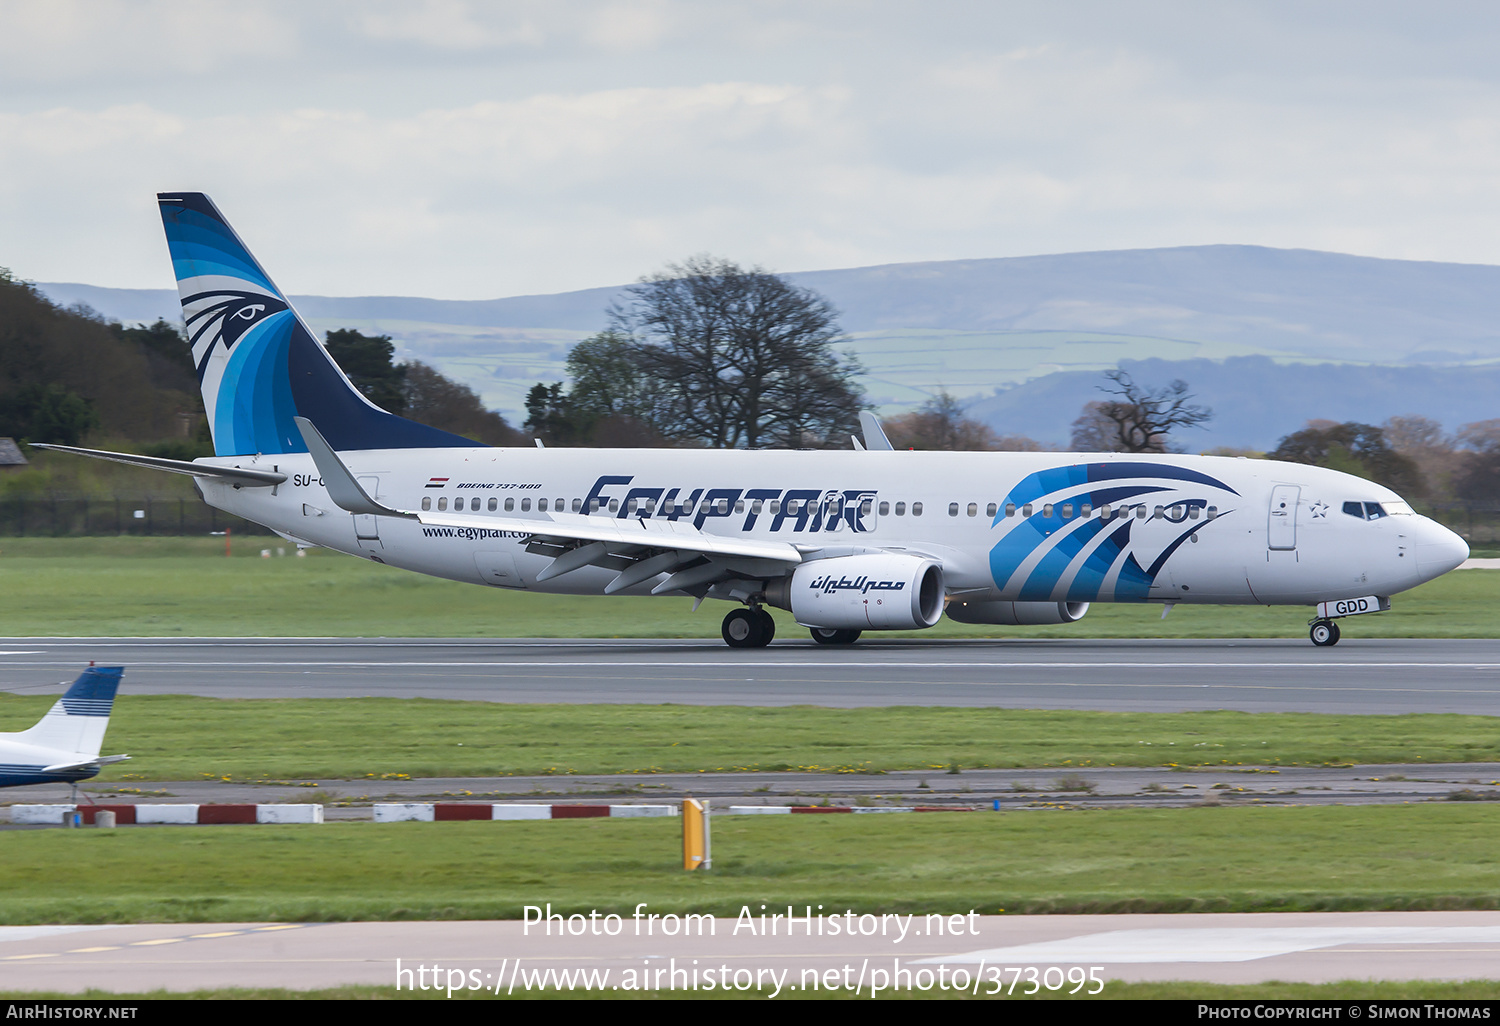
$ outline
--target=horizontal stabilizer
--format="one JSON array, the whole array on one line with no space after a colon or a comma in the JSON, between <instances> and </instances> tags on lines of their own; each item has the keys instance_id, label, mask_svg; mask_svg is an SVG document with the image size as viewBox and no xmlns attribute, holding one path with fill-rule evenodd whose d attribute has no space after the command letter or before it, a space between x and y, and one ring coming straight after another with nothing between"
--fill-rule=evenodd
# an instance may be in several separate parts
<instances>
[{"instance_id":1,"label":"horizontal stabilizer","mask_svg":"<svg viewBox=\"0 0 1500 1026\"><path fill-rule=\"evenodd\" d=\"M99 767L103 765L130 760L130 755L117 755L108 757L99 757L70 762L56 764L44 767L42 773L62 773L74 770Z\"/></svg>"},{"instance_id":2,"label":"horizontal stabilizer","mask_svg":"<svg viewBox=\"0 0 1500 1026\"><path fill-rule=\"evenodd\" d=\"M287 481L287 475L277 472L245 469L237 467L227 468L200 463L139 455L96 450L48 443L31 443L34 448L64 452L129 465L138 466L197 477L227 480L245 486L274 486Z\"/></svg>"}]
</instances>

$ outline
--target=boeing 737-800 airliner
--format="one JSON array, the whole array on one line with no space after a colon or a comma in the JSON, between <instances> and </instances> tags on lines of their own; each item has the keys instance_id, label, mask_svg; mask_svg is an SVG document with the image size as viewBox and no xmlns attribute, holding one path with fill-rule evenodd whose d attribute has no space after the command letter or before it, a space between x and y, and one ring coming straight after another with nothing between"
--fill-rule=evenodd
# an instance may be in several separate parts
<instances>
[{"instance_id":1,"label":"boeing 737-800 airliner","mask_svg":"<svg viewBox=\"0 0 1500 1026\"><path fill-rule=\"evenodd\" d=\"M72 452L193 475L206 502L271 528L292 541L323 546L413 571L486 586L572 594L683 595L734 602L721 631L732 647L769 644L775 628L763 605L786 609L823 644L847 644L867 630L928 629L944 615L963 623L1003 625L1064 623L1079 620L1092 602L1316 605L1310 636L1316 645L1336 644L1340 616L1389 609L1389 597L1454 569L1469 555L1465 541L1377 484L1325 468L1269 461L1189 455L893 451L872 415L863 416L865 444L850 451L491 448L387 413L353 387L209 199L199 193L165 193L159 201L216 454L193 463L69 448Z\"/></svg>"}]
</instances>

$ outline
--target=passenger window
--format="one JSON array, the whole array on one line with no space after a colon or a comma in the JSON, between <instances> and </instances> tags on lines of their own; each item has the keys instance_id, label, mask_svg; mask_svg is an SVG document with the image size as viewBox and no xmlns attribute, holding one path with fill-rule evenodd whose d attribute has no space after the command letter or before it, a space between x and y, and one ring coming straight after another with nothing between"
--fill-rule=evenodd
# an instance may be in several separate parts
<instances>
[{"instance_id":1,"label":"passenger window","mask_svg":"<svg viewBox=\"0 0 1500 1026\"><path fill-rule=\"evenodd\" d=\"M958 516L959 510L959 504L955 502L949 504L948 511L950 517L954 517Z\"/></svg>"},{"instance_id":2,"label":"passenger window","mask_svg":"<svg viewBox=\"0 0 1500 1026\"><path fill-rule=\"evenodd\" d=\"M576 513L574 514L581 512L582 506L582 499L574 498L571 502L571 512Z\"/></svg>"},{"instance_id":3,"label":"passenger window","mask_svg":"<svg viewBox=\"0 0 1500 1026\"><path fill-rule=\"evenodd\" d=\"M1033 514L1033 505L1030 503L1026 503L1022 508L1022 517L1030 518Z\"/></svg>"},{"instance_id":4,"label":"passenger window","mask_svg":"<svg viewBox=\"0 0 1500 1026\"><path fill-rule=\"evenodd\" d=\"M448 501L446 497L440 497L438 500L438 509L441 511L446 510Z\"/></svg>"},{"instance_id":5,"label":"passenger window","mask_svg":"<svg viewBox=\"0 0 1500 1026\"><path fill-rule=\"evenodd\" d=\"M1053 514L1053 505L1049 503L1050 504L1044 504L1042 512L1042 516L1045 518L1051 518Z\"/></svg>"},{"instance_id":6,"label":"passenger window","mask_svg":"<svg viewBox=\"0 0 1500 1026\"><path fill-rule=\"evenodd\" d=\"M487 505L488 511L492 512L497 510L498 500L494 497L489 497Z\"/></svg>"},{"instance_id":7,"label":"passenger window","mask_svg":"<svg viewBox=\"0 0 1500 1026\"><path fill-rule=\"evenodd\" d=\"M794 499L788 501L786 505L788 514L797 514L801 506L803 500Z\"/></svg>"},{"instance_id":8,"label":"passenger window","mask_svg":"<svg viewBox=\"0 0 1500 1026\"><path fill-rule=\"evenodd\" d=\"M557 498L554 503L554 510L558 512L563 512L565 509L565 501L561 498Z\"/></svg>"},{"instance_id":9,"label":"passenger window","mask_svg":"<svg viewBox=\"0 0 1500 1026\"><path fill-rule=\"evenodd\" d=\"M1013 503L1006 503L1005 512L1006 517L1013 517L1016 513L1016 505Z\"/></svg>"},{"instance_id":10,"label":"passenger window","mask_svg":"<svg viewBox=\"0 0 1500 1026\"><path fill-rule=\"evenodd\" d=\"M521 511L525 512L530 511L531 505L531 499L528 497L521 499Z\"/></svg>"},{"instance_id":11,"label":"passenger window","mask_svg":"<svg viewBox=\"0 0 1500 1026\"><path fill-rule=\"evenodd\" d=\"M693 513L695 503L691 500L681 504L682 515L687 515Z\"/></svg>"},{"instance_id":12,"label":"passenger window","mask_svg":"<svg viewBox=\"0 0 1500 1026\"><path fill-rule=\"evenodd\" d=\"M750 508L752 513L758 515L763 512L764 505L763 500L757 499L752 501Z\"/></svg>"},{"instance_id":13,"label":"passenger window","mask_svg":"<svg viewBox=\"0 0 1500 1026\"><path fill-rule=\"evenodd\" d=\"M514 511L515 505L515 499L512 497L506 497L504 505L505 512L510 512Z\"/></svg>"},{"instance_id":14,"label":"passenger window","mask_svg":"<svg viewBox=\"0 0 1500 1026\"><path fill-rule=\"evenodd\" d=\"M887 501L882 501L879 505L879 512L881 516L887 516L890 512L890 503Z\"/></svg>"},{"instance_id":15,"label":"passenger window","mask_svg":"<svg viewBox=\"0 0 1500 1026\"><path fill-rule=\"evenodd\" d=\"M987 504L986 512L986 516L992 518L996 517L998 506L994 503Z\"/></svg>"},{"instance_id":16,"label":"passenger window","mask_svg":"<svg viewBox=\"0 0 1500 1026\"><path fill-rule=\"evenodd\" d=\"M1101 519L1106 521L1110 519L1112 515L1111 507L1107 504L1105 504L1100 506L1098 511Z\"/></svg>"},{"instance_id":17,"label":"passenger window","mask_svg":"<svg viewBox=\"0 0 1500 1026\"><path fill-rule=\"evenodd\" d=\"M966 512L969 517L976 517L978 512L978 507L976 503L969 503Z\"/></svg>"},{"instance_id":18,"label":"passenger window","mask_svg":"<svg viewBox=\"0 0 1500 1026\"><path fill-rule=\"evenodd\" d=\"M544 512L548 511L549 507L549 501L545 498L543 498L538 501L538 510Z\"/></svg>"},{"instance_id":19,"label":"passenger window","mask_svg":"<svg viewBox=\"0 0 1500 1026\"><path fill-rule=\"evenodd\" d=\"M1161 506L1155 506L1152 518L1155 519L1163 519L1164 508Z\"/></svg>"},{"instance_id":20,"label":"passenger window","mask_svg":"<svg viewBox=\"0 0 1500 1026\"><path fill-rule=\"evenodd\" d=\"M743 514L745 510L745 504L744 500L738 500L735 504L735 514Z\"/></svg>"},{"instance_id":21,"label":"passenger window","mask_svg":"<svg viewBox=\"0 0 1500 1026\"><path fill-rule=\"evenodd\" d=\"M900 516L904 516L906 511L906 504L903 502L897 502L895 505L895 515Z\"/></svg>"},{"instance_id":22,"label":"passenger window","mask_svg":"<svg viewBox=\"0 0 1500 1026\"><path fill-rule=\"evenodd\" d=\"M1208 506L1206 512L1206 516L1208 520L1212 520L1216 518L1218 514L1217 506Z\"/></svg>"},{"instance_id":23,"label":"passenger window","mask_svg":"<svg viewBox=\"0 0 1500 1026\"><path fill-rule=\"evenodd\" d=\"M867 499L861 503L860 510L860 515L869 515L872 510L873 500Z\"/></svg>"},{"instance_id":24,"label":"passenger window","mask_svg":"<svg viewBox=\"0 0 1500 1026\"><path fill-rule=\"evenodd\" d=\"M919 502L912 503L911 512L913 516L921 516L923 511L923 504Z\"/></svg>"},{"instance_id":25,"label":"passenger window","mask_svg":"<svg viewBox=\"0 0 1500 1026\"><path fill-rule=\"evenodd\" d=\"M1193 506L1188 508L1188 518L1194 520L1198 519L1200 514L1199 507Z\"/></svg>"},{"instance_id":26,"label":"passenger window","mask_svg":"<svg viewBox=\"0 0 1500 1026\"><path fill-rule=\"evenodd\" d=\"M1081 516L1085 518L1091 517L1093 512L1091 504L1086 503L1081 506Z\"/></svg>"},{"instance_id":27,"label":"passenger window","mask_svg":"<svg viewBox=\"0 0 1500 1026\"><path fill-rule=\"evenodd\" d=\"M648 517L655 514L657 507L657 500L654 496L646 499L645 508Z\"/></svg>"},{"instance_id":28,"label":"passenger window","mask_svg":"<svg viewBox=\"0 0 1500 1026\"><path fill-rule=\"evenodd\" d=\"M1063 519L1070 519L1073 515L1073 507L1071 503L1067 504L1063 504L1061 508L1061 515Z\"/></svg>"},{"instance_id":29,"label":"passenger window","mask_svg":"<svg viewBox=\"0 0 1500 1026\"><path fill-rule=\"evenodd\" d=\"M431 509L431 496L421 498L421 509L425 511Z\"/></svg>"},{"instance_id":30,"label":"passenger window","mask_svg":"<svg viewBox=\"0 0 1500 1026\"><path fill-rule=\"evenodd\" d=\"M1135 506L1135 512L1137 519L1145 519L1148 515L1147 507L1143 505Z\"/></svg>"},{"instance_id":31,"label":"passenger window","mask_svg":"<svg viewBox=\"0 0 1500 1026\"><path fill-rule=\"evenodd\" d=\"M770 504L770 508L769 512L773 515L778 515L781 511L781 504L780 500L772 500Z\"/></svg>"}]
</instances>

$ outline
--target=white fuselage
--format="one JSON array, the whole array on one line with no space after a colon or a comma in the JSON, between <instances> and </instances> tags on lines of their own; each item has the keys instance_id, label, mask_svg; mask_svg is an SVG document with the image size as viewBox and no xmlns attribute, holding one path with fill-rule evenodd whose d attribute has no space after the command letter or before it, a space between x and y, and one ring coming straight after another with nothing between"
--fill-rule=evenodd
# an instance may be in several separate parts
<instances>
[{"instance_id":1,"label":"white fuselage","mask_svg":"<svg viewBox=\"0 0 1500 1026\"><path fill-rule=\"evenodd\" d=\"M560 501L565 512L678 521L710 534L792 543L808 560L854 552L903 552L940 561L946 592L972 600L1300 604L1403 591L1455 568L1469 553L1463 539L1426 517L1409 513L1391 490L1343 473L1311 466L1240 458L1167 455L953 452L474 448L345 451L339 454L373 500L398 510L461 510L468 516L534 520L541 532ZM242 487L211 479L200 482L206 501L298 540L455 581L558 593L601 594L619 570L591 564L538 583L554 554L529 552L523 531L425 525L409 519L350 515L333 502L307 453L218 458L200 462L278 471L289 478L276 488ZM748 566L745 575L779 576L786 568ZM662 578L651 578L624 593L647 594Z\"/></svg>"}]
</instances>

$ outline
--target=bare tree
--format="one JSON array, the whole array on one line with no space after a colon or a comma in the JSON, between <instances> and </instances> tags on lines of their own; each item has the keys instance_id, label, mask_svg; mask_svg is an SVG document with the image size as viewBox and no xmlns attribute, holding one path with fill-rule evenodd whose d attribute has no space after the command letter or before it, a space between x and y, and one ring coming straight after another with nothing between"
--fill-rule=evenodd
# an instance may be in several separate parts
<instances>
[{"instance_id":1,"label":"bare tree","mask_svg":"<svg viewBox=\"0 0 1500 1026\"><path fill-rule=\"evenodd\" d=\"M1423 416L1412 414L1388 419L1382 426L1382 433L1388 445L1395 451L1413 462L1418 472L1418 493L1429 498L1446 497L1452 494L1454 481L1461 473L1466 457L1456 449L1454 438L1448 436L1439 422Z\"/></svg>"},{"instance_id":2,"label":"bare tree","mask_svg":"<svg viewBox=\"0 0 1500 1026\"><path fill-rule=\"evenodd\" d=\"M1119 398L1088 403L1074 426L1073 447L1081 451L1113 451L1137 453L1168 453L1168 436L1176 428L1201 426L1213 417L1211 409L1194 403L1186 383L1178 379L1161 389L1148 389L1135 383L1126 371L1115 369L1104 373L1114 387L1098 386L1101 391Z\"/></svg>"},{"instance_id":3,"label":"bare tree","mask_svg":"<svg viewBox=\"0 0 1500 1026\"><path fill-rule=\"evenodd\" d=\"M662 384L651 419L664 434L717 447L824 444L857 429L857 415L863 401L856 360L837 354L832 345L844 338L834 309L825 298L757 268L744 269L729 261L699 255L630 287L628 300L611 310L611 330L631 336L640 374Z\"/></svg>"}]
</instances>

